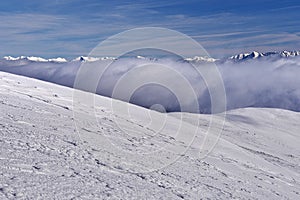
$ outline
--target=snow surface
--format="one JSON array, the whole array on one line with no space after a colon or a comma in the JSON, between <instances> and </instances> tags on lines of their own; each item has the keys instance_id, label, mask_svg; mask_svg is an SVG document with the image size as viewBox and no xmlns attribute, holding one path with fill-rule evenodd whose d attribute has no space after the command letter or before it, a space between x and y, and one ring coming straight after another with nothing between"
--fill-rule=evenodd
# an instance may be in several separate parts
<instances>
[{"instance_id":1,"label":"snow surface","mask_svg":"<svg viewBox=\"0 0 300 200\"><path fill-rule=\"evenodd\" d=\"M201 141L210 122L211 115L205 115L182 113L160 113L101 96L95 96L95 108L73 107L73 89L11 74L0 72L0 108L1 112L0 129L0 147L0 199L147 199L300 199L300 181L300 124L300 113L280 109L246 108L228 111L222 134L217 144L207 157L201 159L195 154L199 149ZM169 133L162 132L156 135L149 141L149 136L152 128L159 124L161 118L170 118L171 123L167 130L172 131L177 124L184 124L186 137L190 135L189 130L195 127L199 129L194 141L185 154L174 151L162 152L161 156L151 160L151 166L159 166L167 162L173 157L180 157L176 161L160 169L145 173L136 173L131 169L141 169L149 164L147 157L139 160L131 157L119 157L119 152L114 149L108 149L92 145L87 137L94 134L94 138L108 137L118 147L125 151L132 152L155 149L165 145L179 149L186 149L185 137L170 137ZM132 118L123 118L127 113L113 111L111 104L116 104L118 108L127 108L132 111ZM119 122L129 130L135 130L140 134L134 135L126 134L116 126L114 122ZM148 117L145 112L155 117L151 123L153 127L148 126ZM96 125L93 119L95 113L98 121ZM77 118L76 112L85 117ZM216 121L222 126L222 118ZM94 111L92 115L89 109Z\"/></svg>"}]
</instances>

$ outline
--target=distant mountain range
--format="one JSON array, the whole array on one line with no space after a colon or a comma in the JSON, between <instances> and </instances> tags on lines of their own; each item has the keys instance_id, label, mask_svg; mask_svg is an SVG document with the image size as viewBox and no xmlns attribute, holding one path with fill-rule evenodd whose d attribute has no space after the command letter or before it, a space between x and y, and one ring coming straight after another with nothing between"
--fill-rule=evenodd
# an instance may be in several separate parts
<instances>
[{"instance_id":1,"label":"distant mountain range","mask_svg":"<svg viewBox=\"0 0 300 200\"><path fill-rule=\"evenodd\" d=\"M105 60L109 59L113 60L116 58L108 57L102 57L96 58L98 57L93 57L81 56L76 58L72 60L68 60L64 58L59 57L57 58L46 59L41 57L29 56L11 57L13 56L4 56L2 60L11 61L23 61L40 62L54 62L61 63L78 61L85 62L83 61L92 62L100 60Z\"/></svg>"},{"instance_id":2,"label":"distant mountain range","mask_svg":"<svg viewBox=\"0 0 300 200\"><path fill-rule=\"evenodd\" d=\"M300 51L289 51L273 52L259 53L261 52L252 51L254 52L247 53L243 53L231 56L227 58L217 59L209 57L202 57L196 56L192 58L188 58L184 59L185 61L192 62L221 62L232 61L236 62L249 60L253 59L268 58L286 58L300 56Z\"/></svg>"},{"instance_id":3,"label":"distant mountain range","mask_svg":"<svg viewBox=\"0 0 300 200\"><path fill-rule=\"evenodd\" d=\"M254 59L262 57L265 57L275 56L282 57L293 57L298 56L300 55L300 51L291 51L273 52L262 53L254 51L250 53L239 54L234 56L229 57L231 58L229 59L236 60Z\"/></svg>"},{"instance_id":4,"label":"distant mountain range","mask_svg":"<svg viewBox=\"0 0 300 200\"><path fill-rule=\"evenodd\" d=\"M210 57L204 56L196 56L191 58L187 58L183 59L184 61L189 62L218 62L235 61L233 62L243 61L251 59L268 58L270 57L275 58L286 58L300 56L300 51L292 51L270 52L262 53L254 51L253 52L247 53L243 53L235 55L225 58L218 59ZM57 58L46 59L41 57L29 56L21 56L17 57L7 56L2 57L2 61L15 61L41 62L45 63L46 62L58 63L75 62L93 62L101 60L117 60L117 58L111 57L95 57L81 56L76 58L72 60L68 60L64 58L59 57ZM139 59L146 59L148 58L143 56L142 56L137 56L134 58ZM148 59L153 60L156 60L156 58L149 58Z\"/></svg>"}]
</instances>

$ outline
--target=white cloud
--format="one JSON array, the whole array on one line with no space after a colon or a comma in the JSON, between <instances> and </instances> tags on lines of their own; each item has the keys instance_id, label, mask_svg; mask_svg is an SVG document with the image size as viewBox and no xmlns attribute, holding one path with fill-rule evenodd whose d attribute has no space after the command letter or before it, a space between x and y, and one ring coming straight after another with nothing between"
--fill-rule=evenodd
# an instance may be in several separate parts
<instances>
[{"instance_id":1,"label":"white cloud","mask_svg":"<svg viewBox=\"0 0 300 200\"><path fill-rule=\"evenodd\" d=\"M217 65L220 71L224 82L227 98L227 108L230 109L253 106L256 107L274 107L300 111L300 91L299 87L300 83L300 58L296 57L287 59L285 58L273 60L269 59L254 60L236 63L228 62ZM137 66L154 63L164 65L174 70L186 78L195 92L202 112L209 112L210 108L210 98L206 86L201 77L190 64L179 61L167 59L163 59L156 61L152 61L145 59L124 58L114 62L101 78L98 88L98 93L107 96L111 96L118 80ZM57 63L37 63L31 62L25 63L9 62L1 60L0 70L13 73L36 78L72 87L81 62ZM179 108L177 96L171 92L168 87L161 87L150 84L140 88L133 95L131 100L136 104L149 107L153 104L161 104L165 106L168 111L178 111ZM129 84L132 84L139 79L143 78L143 75L152 76L154 80L162 80L171 85L177 84L180 88L180 79L164 74L154 73L148 67L143 73L139 73L131 77ZM126 83L123 88L122 92L126 95ZM95 62L92 67L96 67L101 63ZM95 73L95 68L94 69L91 73Z\"/></svg>"}]
</instances>

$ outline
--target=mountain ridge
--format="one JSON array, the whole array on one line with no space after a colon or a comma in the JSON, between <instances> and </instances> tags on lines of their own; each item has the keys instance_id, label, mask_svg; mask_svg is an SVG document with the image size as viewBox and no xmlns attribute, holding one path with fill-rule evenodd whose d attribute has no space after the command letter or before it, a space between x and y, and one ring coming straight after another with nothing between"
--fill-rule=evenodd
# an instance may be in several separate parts
<instances>
[{"instance_id":1,"label":"mountain ridge","mask_svg":"<svg viewBox=\"0 0 300 200\"><path fill-rule=\"evenodd\" d=\"M289 51L283 50L285 51L278 51L264 52L264 53L256 51L242 53L223 58L215 58L207 56L197 56L184 58L183 60L187 62L211 62L209 63L224 61L243 61L253 59L265 58L267 57L288 58L293 57L300 56L300 51L295 50L293 51ZM102 57L79 56L73 59L69 60L65 58L61 57L47 59L42 57L34 56L21 56L17 57L9 56L5 56L0 60L9 61L19 61L40 62L44 62L42 63L49 62L59 63L74 62L93 62L103 60L117 60L117 58L113 57L106 57L108 56ZM137 59L142 59L149 58L144 56L139 55L133 58ZM152 60L154 59L149 59Z\"/></svg>"}]
</instances>

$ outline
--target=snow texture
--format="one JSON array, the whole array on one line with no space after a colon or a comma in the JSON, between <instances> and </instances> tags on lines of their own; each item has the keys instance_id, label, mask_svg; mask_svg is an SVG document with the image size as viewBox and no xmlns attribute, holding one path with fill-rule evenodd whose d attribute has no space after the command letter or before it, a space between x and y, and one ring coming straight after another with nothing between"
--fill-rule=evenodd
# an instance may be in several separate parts
<instances>
[{"instance_id":1,"label":"snow texture","mask_svg":"<svg viewBox=\"0 0 300 200\"><path fill-rule=\"evenodd\" d=\"M122 113L114 113L109 106L113 102L121 106L128 107L135 113L143 113L146 109L100 96L95 96L95 109L99 124L95 125L87 115L81 122L85 124L85 129L79 130L75 128L72 102L73 89L36 80L0 72L0 108L1 112L0 129L0 199L300 199L300 150L299 146L300 140L300 114L295 112L277 109L259 108L246 108L233 110L228 112L222 135L212 152L205 159L200 159L191 152L199 149L198 141L203 135L209 123L210 115L192 114L184 113L184 122L192 127L195 118L201 118L199 126L200 132L186 154L179 154L180 159L166 167L149 173L133 173L122 166L126 166L125 160L118 157L115 151L107 151L99 147L95 149L86 141L78 136L93 133L97 130L101 130L96 134L108 136L119 145L129 151L134 150L137 144L141 144L148 148L152 146L145 140L131 137L112 125L115 120L122 119ZM145 125L145 115L135 116L138 120L128 119L122 121L123 125L136 130L144 137L150 132ZM168 137L163 133L157 136L162 145L168 144L178 148L188 145L176 138ZM158 117L170 116L175 123L181 123L180 113L172 113L168 114L148 111ZM138 168L147 163L146 159L133 164ZM177 152L169 152L170 156ZM169 162L167 156L164 162ZM153 165L158 164L154 161Z\"/></svg>"}]
</instances>

